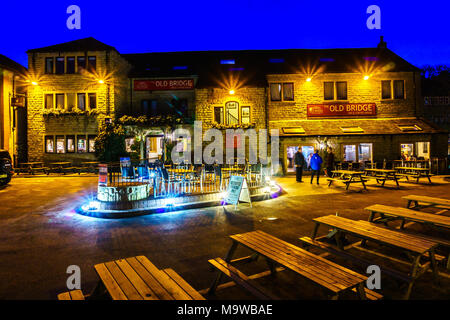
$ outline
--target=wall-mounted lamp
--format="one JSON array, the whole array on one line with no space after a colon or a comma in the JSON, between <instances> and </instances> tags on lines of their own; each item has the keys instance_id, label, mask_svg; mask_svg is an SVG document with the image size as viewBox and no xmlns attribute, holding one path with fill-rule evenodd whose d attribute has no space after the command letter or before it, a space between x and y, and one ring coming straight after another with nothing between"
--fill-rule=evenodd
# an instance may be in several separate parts
<instances>
[{"instance_id":1,"label":"wall-mounted lamp","mask_svg":"<svg viewBox=\"0 0 450 320\"><path fill-rule=\"evenodd\" d=\"M367 80L371 77L369 75L365 75L363 78L365 80Z\"/></svg>"},{"instance_id":2,"label":"wall-mounted lamp","mask_svg":"<svg viewBox=\"0 0 450 320\"><path fill-rule=\"evenodd\" d=\"M305 80L308 82L309 82L313 79L310 77L309 77Z\"/></svg>"},{"instance_id":3,"label":"wall-mounted lamp","mask_svg":"<svg viewBox=\"0 0 450 320\"><path fill-rule=\"evenodd\" d=\"M102 79L98 80L99 85L100 84L104 84L104 80L100 80Z\"/></svg>"},{"instance_id":4,"label":"wall-mounted lamp","mask_svg":"<svg viewBox=\"0 0 450 320\"><path fill-rule=\"evenodd\" d=\"M31 83L33 86L37 86L39 84L37 82L33 81Z\"/></svg>"},{"instance_id":5,"label":"wall-mounted lamp","mask_svg":"<svg viewBox=\"0 0 450 320\"><path fill-rule=\"evenodd\" d=\"M230 90L229 93L230 95L234 95L235 93L235 91L234 90Z\"/></svg>"}]
</instances>

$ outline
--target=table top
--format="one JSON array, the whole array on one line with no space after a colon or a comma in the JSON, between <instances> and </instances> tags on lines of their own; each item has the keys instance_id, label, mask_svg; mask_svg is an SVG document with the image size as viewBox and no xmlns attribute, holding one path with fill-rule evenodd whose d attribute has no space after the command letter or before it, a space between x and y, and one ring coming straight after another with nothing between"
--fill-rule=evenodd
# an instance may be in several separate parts
<instances>
[{"instance_id":1,"label":"table top","mask_svg":"<svg viewBox=\"0 0 450 320\"><path fill-rule=\"evenodd\" d=\"M101 162L95 161L84 161L81 163L86 164L98 164Z\"/></svg>"},{"instance_id":2,"label":"table top","mask_svg":"<svg viewBox=\"0 0 450 320\"><path fill-rule=\"evenodd\" d=\"M71 164L71 162L54 162L49 164L53 165L58 165Z\"/></svg>"},{"instance_id":3,"label":"table top","mask_svg":"<svg viewBox=\"0 0 450 320\"><path fill-rule=\"evenodd\" d=\"M321 285L326 286L335 292L339 292L355 286L362 282L366 281L367 277L348 269L307 251L259 230L240 234L229 236L235 241L246 247L295 272L316 282ZM326 273L333 274L335 281L333 285L327 284L319 279L311 278L311 273L318 273L323 274L326 269Z\"/></svg>"},{"instance_id":4,"label":"table top","mask_svg":"<svg viewBox=\"0 0 450 320\"><path fill-rule=\"evenodd\" d=\"M438 246L438 243L411 235L376 226L370 222L353 220L334 215L330 215L313 219L316 223L320 223L340 230L361 238L369 239L413 252L422 254Z\"/></svg>"},{"instance_id":5,"label":"table top","mask_svg":"<svg viewBox=\"0 0 450 320\"><path fill-rule=\"evenodd\" d=\"M20 165L33 165L38 164L42 164L45 162L27 162L25 163L20 163Z\"/></svg>"},{"instance_id":6,"label":"table top","mask_svg":"<svg viewBox=\"0 0 450 320\"><path fill-rule=\"evenodd\" d=\"M377 204L370 206L364 209L372 212L383 213L383 214L397 217L401 217L408 220L421 223L429 223L440 226L450 228L450 217L428 213L400 207L396 207Z\"/></svg>"},{"instance_id":7,"label":"table top","mask_svg":"<svg viewBox=\"0 0 450 320\"><path fill-rule=\"evenodd\" d=\"M409 167L395 167L395 169L405 170L418 171L430 171L430 168L425 168Z\"/></svg>"},{"instance_id":8,"label":"table top","mask_svg":"<svg viewBox=\"0 0 450 320\"><path fill-rule=\"evenodd\" d=\"M363 169L366 171L378 172L385 173L396 173L396 170L388 169L378 169L372 168Z\"/></svg>"},{"instance_id":9,"label":"table top","mask_svg":"<svg viewBox=\"0 0 450 320\"><path fill-rule=\"evenodd\" d=\"M349 175L361 175L365 172L359 171L343 170L334 170L331 172L335 173Z\"/></svg>"},{"instance_id":10,"label":"table top","mask_svg":"<svg viewBox=\"0 0 450 320\"><path fill-rule=\"evenodd\" d=\"M172 269L161 270L157 269L145 256L137 256L129 258L98 264L94 266L97 273L108 292L113 300L185 300L202 299L204 298L184 281L184 286L189 286L189 291L182 289L178 283L174 281L167 271L168 270L174 273Z\"/></svg>"}]
</instances>

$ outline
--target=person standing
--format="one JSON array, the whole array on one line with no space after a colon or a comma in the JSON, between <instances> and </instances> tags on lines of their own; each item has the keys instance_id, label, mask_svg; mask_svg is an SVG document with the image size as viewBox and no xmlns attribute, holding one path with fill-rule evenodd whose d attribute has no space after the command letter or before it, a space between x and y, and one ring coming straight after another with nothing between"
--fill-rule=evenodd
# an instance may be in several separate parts
<instances>
[{"instance_id":1,"label":"person standing","mask_svg":"<svg viewBox=\"0 0 450 320\"><path fill-rule=\"evenodd\" d=\"M304 167L306 162L303 154L301 151L301 147L299 147L297 152L295 154L294 159L294 163L296 167L296 181L299 182L303 182L302 179L303 167Z\"/></svg>"},{"instance_id":2,"label":"person standing","mask_svg":"<svg viewBox=\"0 0 450 320\"><path fill-rule=\"evenodd\" d=\"M332 170L334 169L334 165L335 159L334 154L331 147L328 147L327 150L326 166L326 173L328 177L332 177Z\"/></svg>"},{"instance_id":3,"label":"person standing","mask_svg":"<svg viewBox=\"0 0 450 320\"><path fill-rule=\"evenodd\" d=\"M319 150L315 148L315 152L311 158L310 162L310 166L312 170L311 177L311 184L312 184L315 173L317 176L317 184L319 184L319 179L320 175L321 165L323 161L319 154L318 155Z\"/></svg>"}]
</instances>

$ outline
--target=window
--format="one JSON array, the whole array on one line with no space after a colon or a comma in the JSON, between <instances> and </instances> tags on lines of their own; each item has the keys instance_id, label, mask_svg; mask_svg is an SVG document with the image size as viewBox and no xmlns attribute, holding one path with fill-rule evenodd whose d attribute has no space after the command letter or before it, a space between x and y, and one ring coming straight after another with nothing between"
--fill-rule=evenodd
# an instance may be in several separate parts
<instances>
[{"instance_id":1,"label":"window","mask_svg":"<svg viewBox=\"0 0 450 320\"><path fill-rule=\"evenodd\" d=\"M224 124L223 111L223 107L214 107L214 122L220 124Z\"/></svg>"},{"instance_id":2,"label":"window","mask_svg":"<svg viewBox=\"0 0 450 320\"><path fill-rule=\"evenodd\" d=\"M88 66L90 71L95 71L96 69L96 57L94 56L89 56L88 59Z\"/></svg>"},{"instance_id":3,"label":"window","mask_svg":"<svg viewBox=\"0 0 450 320\"><path fill-rule=\"evenodd\" d=\"M65 95L63 94L56 94L56 108L59 109L64 109L65 107Z\"/></svg>"},{"instance_id":4,"label":"window","mask_svg":"<svg viewBox=\"0 0 450 320\"><path fill-rule=\"evenodd\" d=\"M65 58L63 57L58 57L56 58L55 69L55 74L64 74L65 62Z\"/></svg>"},{"instance_id":5,"label":"window","mask_svg":"<svg viewBox=\"0 0 450 320\"><path fill-rule=\"evenodd\" d=\"M86 137L84 136L77 136L77 152L80 153L86 153L87 151L87 144Z\"/></svg>"},{"instance_id":6,"label":"window","mask_svg":"<svg viewBox=\"0 0 450 320\"><path fill-rule=\"evenodd\" d=\"M368 161L372 162L372 143L360 143L358 146L358 152L359 162L363 162Z\"/></svg>"},{"instance_id":7,"label":"window","mask_svg":"<svg viewBox=\"0 0 450 320\"><path fill-rule=\"evenodd\" d=\"M324 82L324 100L334 100L334 83L332 82Z\"/></svg>"},{"instance_id":8,"label":"window","mask_svg":"<svg viewBox=\"0 0 450 320\"><path fill-rule=\"evenodd\" d=\"M344 161L356 162L356 145L344 145Z\"/></svg>"},{"instance_id":9,"label":"window","mask_svg":"<svg viewBox=\"0 0 450 320\"><path fill-rule=\"evenodd\" d=\"M337 100L347 100L347 82L336 82L336 92Z\"/></svg>"},{"instance_id":10,"label":"window","mask_svg":"<svg viewBox=\"0 0 450 320\"><path fill-rule=\"evenodd\" d=\"M77 107L78 109L84 111L86 110L86 97L85 93L78 93L77 96L77 102L78 100Z\"/></svg>"},{"instance_id":11,"label":"window","mask_svg":"<svg viewBox=\"0 0 450 320\"><path fill-rule=\"evenodd\" d=\"M142 113L146 115L152 116L157 115L157 111L158 104L157 100L141 100L141 105Z\"/></svg>"},{"instance_id":12,"label":"window","mask_svg":"<svg viewBox=\"0 0 450 320\"><path fill-rule=\"evenodd\" d=\"M270 97L271 101L294 101L294 90L293 83L271 83L270 86Z\"/></svg>"},{"instance_id":13,"label":"window","mask_svg":"<svg viewBox=\"0 0 450 320\"><path fill-rule=\"evenodd\" d=\"M404 81L402 80L394 80L393 84L394 98L395 99L404 99Z\"/></svg>"},{"instance_id":14,"label":"window","mask_svg":"<svg viewBox=\"0 0 450 320\"><path fill-rule=\"evenodd\" d=\"M56 153L61 154L61 153L65 153L65 140L64 136L56 136Z\"/></svg>"},{"instance_id":15,"label":"window","mask_svg":"<svg viewBox=\"0 0 450 320\"><path fill-rule=\"evenodd\" d=\"M131 137L125 139L125 148L126 152L130 153L133 152L132 148L131 148L132 146L135 142L135 138Z\"/></svg>"},{"instance_id":16,"label":"window","mask_svg":"<svg viewBox=\"0 0 450 320\"><path fill-rule=\"evenodd\" d=\"M337 100L346 100L348 99L347 94L347 82L343 81L339 81L341 82L324 82L324 100L335 100L335 95ZM335 94L336 91L336 95Z\"/></svg>"},{"instance_id":17,"label":"window","mask_svg":"<svg viewBox=\"0 0 450 320\"><path fill-rule=\"evenodd\" d=\"M271 101L281 101L281 84L279 83L271 83L270 86L270 95Z\"/></svg>"},{"instance_id":18,"label":"window","mask_svg":"<svg viewBox=\"0 0 450 320\"><path fill-rule=\"evenodd\" d=\"M77 58L77 64L78 72L80 72L84 69L86 69L86 58L84 56L80 56L78 57Z\"/></svg>"},{"instance_id":19,"label":"window","mask_svg":"<svg viewBox=\"0 0 450 320\"><path fill-rule=\"evenodd\" d=\"M45 61L45 73L48 74L52 74L53 72L53 58L46 58Z\"/></svg>"},{"instance_id":20,"label":"window","mask_svg":"<svg viewBox=\"0 0 450 320\"><path fill-rule=\"evenodd\" d=\"M45 108L48 109L53 109L54 107L53 94L45 94Z\"/></svg>"},{"instance_id":21,"label":"window","mask_svg":"<svg viewBox=\"0 0 450 320\"><path fill-rule=\"evenodd\" d=\"M381 81L382 93L382 99L390 99L392 98L391 91L391 81L389 80L383 80L385 81Z\"/></svg>"},{"instance_id":22,"label":"window","mask_svg":"<svg viewBox=\"0 0 450 320\"><path fill-rule=\"evenodd\" d=\"M75 57L67 57L67 67L66 73L69 74L74 74L75 72Z\"/></svg>"},{"instance_id":23,"label":"window","mask_svg":"<svg viewBox=\"0 0 450 320\"><path fill-rule=\"evenodd\" d=\"M283 100L286 101L292 101L294 100L294 96L293 83L283 83Z\"/></svg>"},{"instance_id":24,"label":"window","mask_svg":"<svg viewBox=\"0 0 450 320\"><path fill-rule=\"evenodd\" d=\"M409 143L405 144L401 144L401 151L402 159L405 160L409 160L414 154L413 155L414 148L412 143Z\"/></svg>"},{"instance_id":25,"label":"window","mask_svg":"<svg viewBox=\"0 0 450 320\"><path fill-rule=\"evenodd\" d=\"M246 106L242 106L244 107L241 107L241 123L244 124L250 124L250 107Z\"/></svg>"},{"instance_id":26,"label":"window","mask_svg":"<svg viewBox=\"0 0 450 320\"><path fill-rule=\"evenodd\" d=\"M239 104L236 102L232 101L225 103L225 117L227 125L239 124Z\"/></svg>"},{"instance_id":27,"label":"window","mask_svg":"<svg viewBox=\"0 0 450 320\"><path fill-rule=\"evenodd\" d=\"M66 152L69 153L74 153L75 151L75 136L67 136L66 139Z\"/></svg>"},{"instance_id":28,"label":"window","mask_svg":"<svg viewBox=\"0 0 450 320\"><path fill-rule=\"evenodd\" d=\"M96 94L97 93L88 93L88 97L89 107L90 110L95 109L97 105Z\"/></svg>"},{"instance_id":29,"label":"window","mask_svg":"<svg viewBox=\"0 0 450 320\"><path fill-rule=\"evenodd\" d=\"M72 110L75 109L76 103L76 94L74 93L68 93L66 94L67 102L67 108L68 110Z\"/></svg>"},{"instance_id":30,"label":"window","mask_svg":"<svg viewBox=\"0 0 450 320\"><path fill-rule=\"evenodd\" d=\"M96 136L94 136L90 135L88 138L88 152L90 153L94 153L95 151L95 140Z\"/></svg>"},{"instance_id":31,"label":"window","mask_svg":"<svg viewBox=\"0 0 450 320\"><path fill-rule=\"evenodd\" d=\"M46 136L45 139L45 152L48 153L53 153L55 152L54 145L54 137L52 136Z\"/></svg>"}]
</instances>

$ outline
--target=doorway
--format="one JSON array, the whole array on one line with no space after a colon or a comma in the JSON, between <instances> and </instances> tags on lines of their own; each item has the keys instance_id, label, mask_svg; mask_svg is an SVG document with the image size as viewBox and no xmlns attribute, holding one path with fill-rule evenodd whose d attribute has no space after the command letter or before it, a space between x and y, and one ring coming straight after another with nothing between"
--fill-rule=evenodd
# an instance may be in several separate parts
<instances>
[{"instance_id":1,"label":"doorway","mask_svg":"<svg viewBox=\"0 0 450 320\"><path fill-rule=\"evenodd\" d=\"M295 146L288 146L286 152L287 155L286 162L287 173L295 173L295 166L294 162L295 154L298 150L299 146ZM302 145L301 148L301 152L302 152L308 167L309 167L309 160L310 156L314 153L314 145Z\"/></svg>"}]
</instances>

